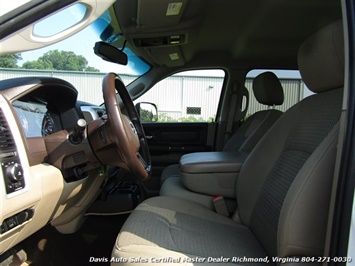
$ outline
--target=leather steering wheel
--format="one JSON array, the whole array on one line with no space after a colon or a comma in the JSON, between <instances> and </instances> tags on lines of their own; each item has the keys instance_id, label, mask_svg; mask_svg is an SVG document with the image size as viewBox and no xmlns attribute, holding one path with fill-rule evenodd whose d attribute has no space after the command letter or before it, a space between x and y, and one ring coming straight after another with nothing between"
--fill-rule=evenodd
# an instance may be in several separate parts
<instances>
[{"instance_id":1,"label":"leather steering wheel","mask_svg":"<svg viewBox=\"0 0 355 266\"><path fill-rule=\"evenodd\" d=\"M138 179L145 180L149 178L151 173L151 163L149 151L145 134L138 114L131 98L122 80L114 73L107 73L103 80L103 95L107 112L110 135L112 142L116 145L117 152L124 164L125 168L133 173ZM129 116L123 115L117 99L116 90L120 96L127 111L128 115Z\"/></svg>"}]
</instances>

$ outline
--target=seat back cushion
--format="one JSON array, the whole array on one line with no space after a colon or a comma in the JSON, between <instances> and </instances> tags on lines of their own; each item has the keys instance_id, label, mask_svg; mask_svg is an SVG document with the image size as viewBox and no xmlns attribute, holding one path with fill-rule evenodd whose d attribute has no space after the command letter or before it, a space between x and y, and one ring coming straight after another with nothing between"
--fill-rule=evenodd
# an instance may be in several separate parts
<instances>
[{"instance_id":1,"label":"seat back cushion","mask_svg":"<svg viewBox=\"0 0 355 266\"><path fill-rule=\"evenodd\" d=\"M271 109L257 112L252 115L241 125L224 145L223 151L240 151L248 153L251 151L262 137L282 114L283 112ZM253 79L253 90L256 100L261 104L268 105L270 106L283 104L284 98L284 92L280 81L274 73L270 72L263 72Z\"/></svg>"},{"instance_id":2,"label":"seat back cushion","mask_svg":"<svg viewBox=\"0 0 355 266\"><path fill-rule=\"evenodd\" d=\"M333 66L333 80L327 77L331 85L325 84L321 81L317 82L313 80L312 84L315 88L315 92L323 92L308 97L287 111L266 134L251 153L245 162L239 175L236 189L239 208L238 212L241 221L251 229L270 255L287 256L322 256L324 242L335 156L335 152L338 129L338 121L340 116L342 103L342 84L339 84L339 76L344 76L343 68L336 67L341 63L331 64L332 60L326 62ZM309 60L313 60L319 52L325 52L324 49L317 49L336 32L337 37L341 36L342 28L341 22L336 22L310 37L311 45L308 40L300 49L299 54L307 54ZM303 72L313 71L317 77L319 72L324 72L330 75L329 66L323 66L323 62L318 62L317 68L309 68L304 57L301 66L306 66ZM327 45L332 53L338 53L334 60L341 59L344 64L343 52L338 52L339 47L343 47L343 39L339 38L331 45ZM323 57L328 55L328 50Z\"/></svg>"},{"instance_id":3,"label":"seat back cushion","mask_svg":"<svg viewBox=\"0 0 355 266\"><path fill-rule=\"evenodd\" d=\"M239 151L247 153L251 152L251 151L260 140L263 136L271 127L284 112L277 110L267 110L263 111L260 111L254 114L247 119L236 131L232 136L226 143L222 151Z\"/></svg>"}]
</instances>

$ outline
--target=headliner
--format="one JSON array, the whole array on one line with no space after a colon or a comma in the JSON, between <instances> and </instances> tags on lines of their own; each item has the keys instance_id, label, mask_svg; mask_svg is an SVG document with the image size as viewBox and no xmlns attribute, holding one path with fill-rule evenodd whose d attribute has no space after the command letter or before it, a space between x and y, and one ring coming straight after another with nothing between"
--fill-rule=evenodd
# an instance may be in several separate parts
<instances>
[{"instance_id":1,"label":"headliner","mask_svg":"<svg viewBox=\"0 0 355 266\"><path fill-rule=\"evenodd\" d=\"M316 30L336 20L341 18L341 2L336 0L185 0L179 16L173 18L166 16L166 7L169 2L160 0L128 1L120 0L114 5L121 30L130 43L141 39L180 34L186 34L186 43L178 45L166 45L160 43L149 47L138 47L133 44L132 49L154 66L164 65L172 67L204 67L217 66L242 69L262 68L287 69L297 69L297 50L301 43ZM179 54L179 60L173 60L168 56L173 53Z\"/></svg>"}]
</instances>

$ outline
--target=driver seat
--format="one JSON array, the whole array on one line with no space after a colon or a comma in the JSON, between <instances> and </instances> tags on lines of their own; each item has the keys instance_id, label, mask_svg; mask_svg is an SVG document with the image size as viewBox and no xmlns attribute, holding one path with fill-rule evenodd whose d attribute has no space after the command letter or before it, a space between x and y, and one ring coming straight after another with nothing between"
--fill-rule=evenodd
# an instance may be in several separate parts
<instances>
[{"instance_id":1,"label":"driver seat","mask_svg":"<svg viewBox=\"0 0 355 266\"><path fill-rule=\"evenodd\" d=\"M192 265L197 262L204 264L223 262L228 265L233 263L244 264L263 264L275 256L286 258L299 258L303 256L323 256L329 206L334 168L342 102L344 71L344 52L342 22L338 21L309 37L299 49L298 62L304 82L315 94L303 100L284 113L280 118L261 140L247 158L239 174L236 187L238 209L232 218L224 217L200 205L181 199L171 197L161 196L149 199L140 204L129 217L119 233L112 255L118 262L111 265L140 265L144 261L147 266L158 263Z\"/></svg>"}]
</instances>

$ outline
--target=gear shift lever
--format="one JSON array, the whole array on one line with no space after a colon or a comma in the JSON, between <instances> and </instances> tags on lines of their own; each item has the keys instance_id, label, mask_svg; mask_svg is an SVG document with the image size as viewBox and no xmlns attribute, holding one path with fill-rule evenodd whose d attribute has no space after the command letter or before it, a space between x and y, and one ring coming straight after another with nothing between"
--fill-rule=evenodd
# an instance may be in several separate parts
<instances>
[{"instance_id":1,"label":"gear shift lever","mask_svg":"<svg viewBox=\"0 0 355 266\"><path fill-rule=\"evenodd\" d=\"M69 139L71 143L75 144L79 144L82 140L84 138L84 134L85 128L87 124L85 120L83 119L79 119L75 125L73 130L70 134Z\"/></svg>"}]
</instances>

